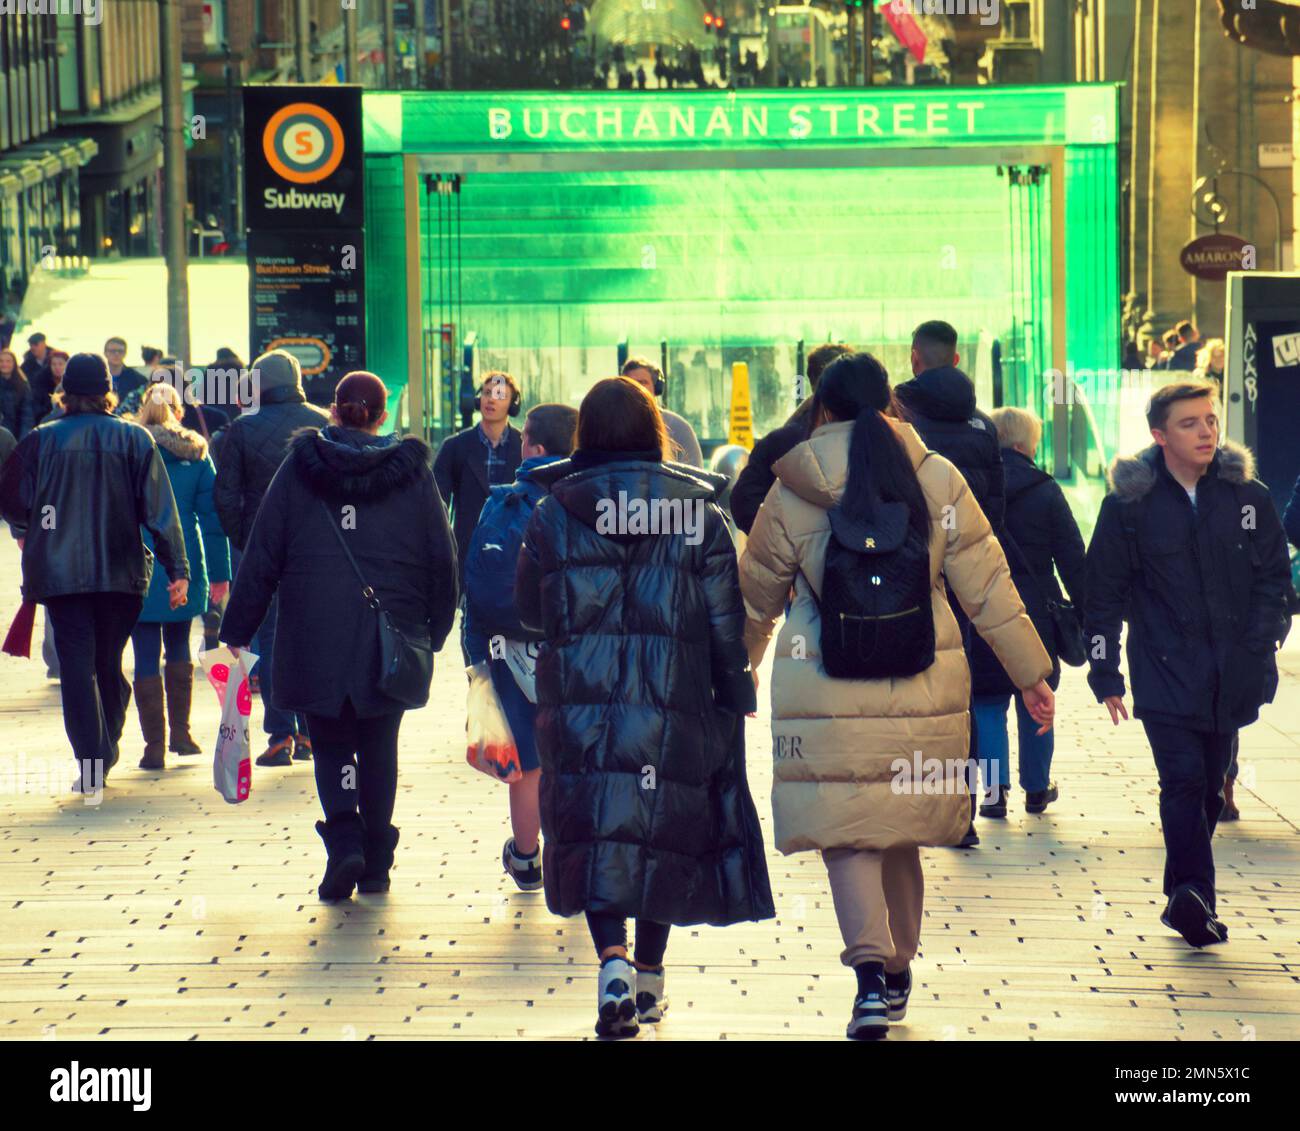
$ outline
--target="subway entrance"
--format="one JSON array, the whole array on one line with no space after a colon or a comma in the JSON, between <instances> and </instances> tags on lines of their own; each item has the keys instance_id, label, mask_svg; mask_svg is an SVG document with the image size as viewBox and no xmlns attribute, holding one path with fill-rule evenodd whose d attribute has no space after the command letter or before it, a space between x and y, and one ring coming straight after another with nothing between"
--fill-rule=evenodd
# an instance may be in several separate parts
<instances>
[{"instance_id":1,"label":"subway entrance","mask_svg":"<svg viewBox=\"0 0 1300 1131\"><path fill-rule=\"evenodd\" d=\"M1118 323L1114 87L884 91L524 94L520 93L366 95L368 319L371 362L407 376L408 425L435 438L461 425L461 400L482 370L501 367L520 377L527 402L576 401L629 354L650 357L665 368L667 406L688 418L704 442L726 438L733 361L747 362L756 433L781 424L795 405L805 352L824 340L844 340L878 354L896 381L907 379L911 329L926 318L943 318L959 328L963 368L975 379L982 404L1024 404L1049 421L1042 457L1060 475L1101 463L1101 426L1070 419L1072 404L1050 372L1118 366Z\"/></svg>"}]
</instances>

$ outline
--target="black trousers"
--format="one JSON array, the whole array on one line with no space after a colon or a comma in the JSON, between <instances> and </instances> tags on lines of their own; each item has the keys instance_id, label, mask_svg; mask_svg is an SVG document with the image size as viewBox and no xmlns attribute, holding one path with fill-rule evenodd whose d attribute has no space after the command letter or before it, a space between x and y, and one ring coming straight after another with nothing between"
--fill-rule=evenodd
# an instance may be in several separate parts
<instances>
[{"instance_id":1,"label":"black trousers","mask_svg":"<svg viewBox=\"0 0 1300 1131\"><path fill-rule=\"evenodd\" d=\"M1191 883L1214 910L1216 905L1215 872L1211 841L1223 804L1222 792L1227 769L1232 760L1235 732L1217 733L1200 732L1165 723L1143 720L1158 772L1160 788L1160 814L1166 854L1163 889L1167 896L1178 886Z\"/></svg>"},{"instance_id":2,"label":"black trousers","mask_svg":"<svg viewBox=\"0 0 1300 1131\"><path fill-rule=\"evenodd\" d=\"M645 966L657 967L662 964L670 931L670 925L642 919L637 919L634 959ZM626 921L618 916L592 913L588 910L586 917L598 957L606 949L617 946L625 947L627 942Z\"/></svg>"},{"instance_id":3,"label":"black trousers","mask_svg":"<svg viewBox=\"0 0 1300 1131\"><path fill-rule=\"evenodd\" d=\"M394 809L397 778L397 751L398 735L404 712L400 710L377 717L359 719L349 700L339 718L309 714L305 718L312 745L315 776L321 806L327 819L348 812L359 812L369 834L376 835L390 826Z\"/></svg>"},{"instance_id":4,"label":"black trousers","mask_svg":"<svg viewBox=\"0 0 1300 1131\"><path fill-rule=\"evenodd\" d=\"M131 688L122 671L122 654L143 606L143 596L120 593L92 593L48 598L46 602L47 615L54 628L55 646L59 661L64 727L76 758L82 761L101 760L106 769L114 761L113 751L121 737Z\"/></svg>"}]
</instances>

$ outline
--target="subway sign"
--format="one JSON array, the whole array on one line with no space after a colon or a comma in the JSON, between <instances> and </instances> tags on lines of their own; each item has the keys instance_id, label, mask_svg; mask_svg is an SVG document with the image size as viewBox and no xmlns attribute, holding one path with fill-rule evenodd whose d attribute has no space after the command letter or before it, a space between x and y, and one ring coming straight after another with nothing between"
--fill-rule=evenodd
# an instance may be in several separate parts
<instances>
[{"instance_id":1,"label":"subway sign","mask_svg":"<svg viewBox=\"0 0 1300 1131\"><path fill-rule=\"evenodd\" d=\"M359 228L364 222L361 99L359 86L250 85L244 88L247 225L250 230L277 228Z\"/></svg>"}]
</instances>

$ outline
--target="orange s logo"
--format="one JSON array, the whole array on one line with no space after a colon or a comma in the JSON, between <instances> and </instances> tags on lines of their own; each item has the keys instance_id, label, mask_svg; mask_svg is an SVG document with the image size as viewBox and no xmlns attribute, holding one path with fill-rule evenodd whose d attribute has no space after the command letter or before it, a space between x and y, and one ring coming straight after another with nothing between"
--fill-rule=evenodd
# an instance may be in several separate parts
<instances>
[{"instance_id":1,"label":"orange s logo","mask_svg":"<svg viewBox=\"0 0 1300 1131\"><path fill-rule=\"evenodd\" d=\"M344 141L341 126L335 117L322 107L309 102L298 102L284 106L271 117L263 132L263 152L269 166L283 179L296 184L311 184L325 179L335 172L344 157Z\"/></svg>"}]
</instances>

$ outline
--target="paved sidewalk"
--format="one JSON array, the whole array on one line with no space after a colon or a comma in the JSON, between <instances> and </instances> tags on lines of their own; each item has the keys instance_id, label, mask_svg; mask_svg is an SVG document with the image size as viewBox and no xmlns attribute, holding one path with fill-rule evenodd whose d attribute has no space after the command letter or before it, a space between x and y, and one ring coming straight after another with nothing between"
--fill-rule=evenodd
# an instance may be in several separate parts
<instances>
[{"instance_id":1,"label":"paved sidewalk","mask_svg":"<svg viewBox=\"0 0 1300 1131\"><path fill-rule=\"evenodd\" d=\"M314 898L324 853L312 826L318 815L310 766L255 771L251 800L227 806L212 788L210 758L176 759L160 774L136 770L141 744L132 706L119 765L98 808L62 793L73 777L54 685L39 660L0 659L0 1036L15 1038L162 1038L369 1039L449 1037L589 1038L594 1020L595 966L584 922L551 917L540 894L519 894L500 871L500 847L508 832L505 790L468 768L463 757L464 681L454 647L440 658L432 705L406 717L396 821L403 831L391 893L328 908ZM1288 648L1279 699L1242 738L1241 823L1224 826L1217 842L1221 915L1232 932L1228 945L1196 953L1158 923L1162 855L1152 763L1138 723L1112 728L1077 671L1067 671L1059 704L1056 768L1063 799L1041 818L1027 817L1019 794L1007 822L980 821L980 849L924 851L927 911L911 1011L889 1039L1300 1039L1300 645ZM815 854L781 857L768 849L778 917L771 923L675 930L668 951L670 1010L662 1026L639 1039L841 1038L851 1003L853 975L838 964L840 943L823 868ZM770 742L766 709L749 727L751 781L770 846ZM0 534L0 634L16 609L17 550L5 531ZM209 745L218 720L214 695L197 687L195 735Z\"/></svg>"}]
</instances>

